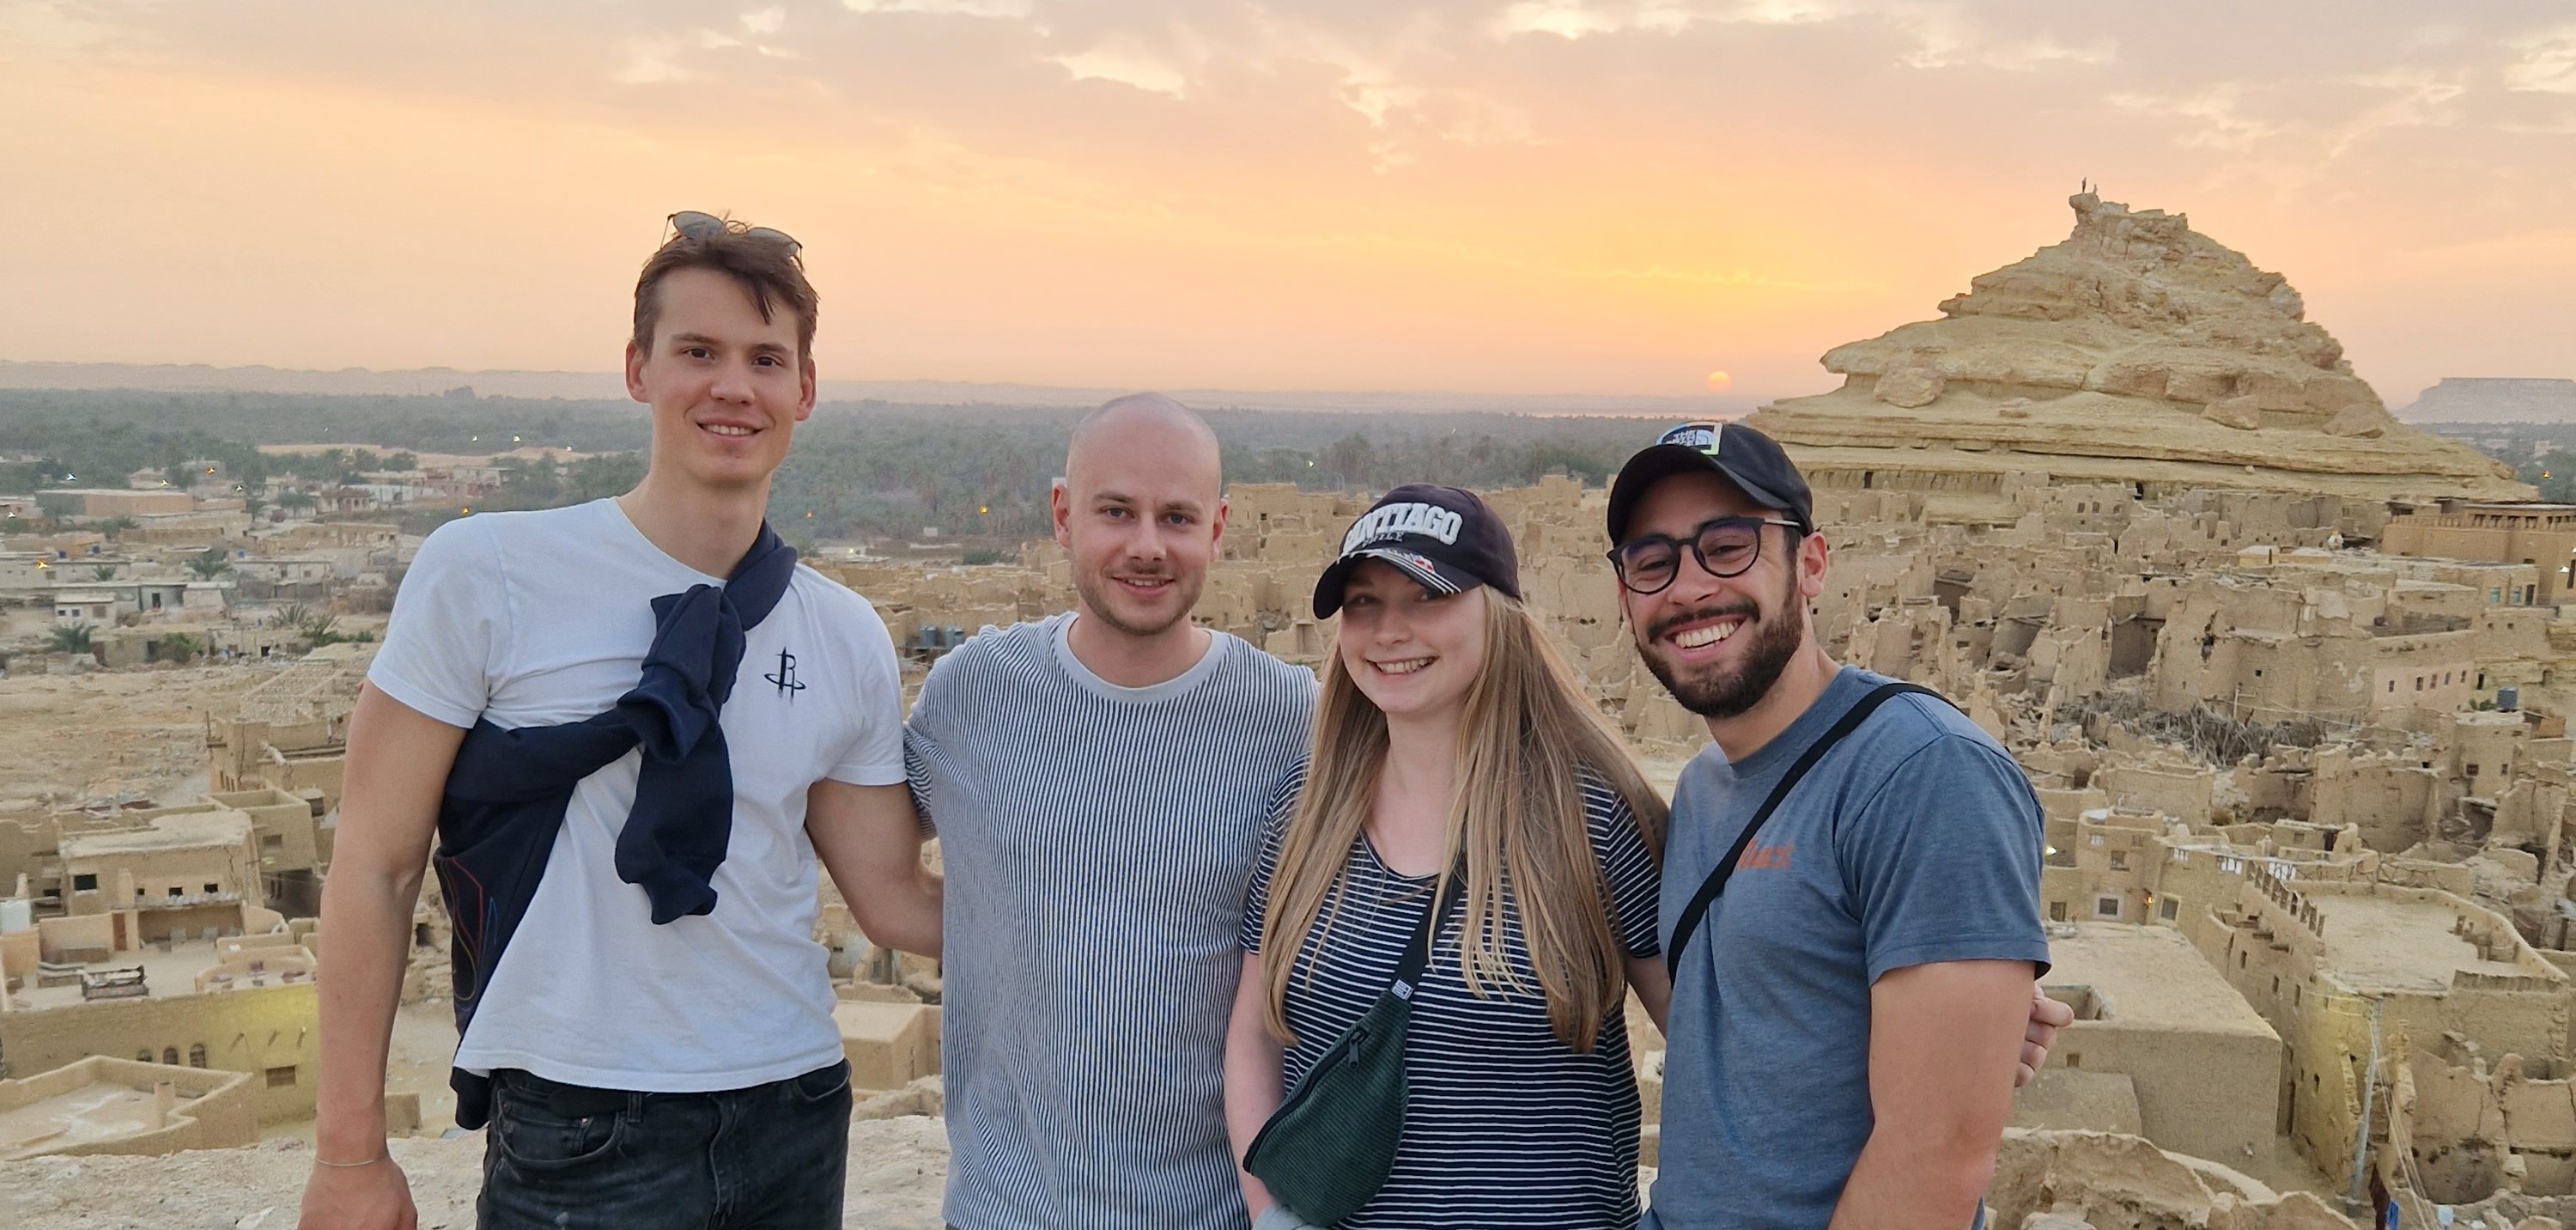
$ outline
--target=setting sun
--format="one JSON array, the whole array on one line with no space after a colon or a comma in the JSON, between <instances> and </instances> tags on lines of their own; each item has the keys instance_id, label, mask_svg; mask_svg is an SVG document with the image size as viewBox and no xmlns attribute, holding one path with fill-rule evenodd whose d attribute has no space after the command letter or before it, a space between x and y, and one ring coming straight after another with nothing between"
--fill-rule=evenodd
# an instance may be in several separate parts
<instances>
[{"instance_id":1,"label":"setting sun","mask_svg":"<svg viewBox=\"0 0 2576 1230\"><path fill-rule=\"evenodd\" d=\"M1732 376L1724 370L1718 370L1710 372L1706 379L1706 388L1713 393L1721 393L1727 391L1732 383Z\"/></svg>"}]
</instances>

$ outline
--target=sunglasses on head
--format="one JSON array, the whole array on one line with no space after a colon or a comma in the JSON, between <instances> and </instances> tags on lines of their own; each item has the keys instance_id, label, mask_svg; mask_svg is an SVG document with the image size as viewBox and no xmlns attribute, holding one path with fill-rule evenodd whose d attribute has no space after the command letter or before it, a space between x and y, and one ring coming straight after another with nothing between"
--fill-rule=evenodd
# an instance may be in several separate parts
<instances>
[{"instance_id":1,"label":"sunglasses on head","mask_svg":"<svg viewBox=\"0 0 2576 1230\"><path fill-rule=\"evenodd\" d=\"M1704 571L1717 578L1735 577L1752 567L1759 557L1762 526L1781 526L1804 534L1808 531L1798 522L1786 519L1735 515L1716 518L1700 524L1687 540L1660 534L1645 534L1629 540L1606 553L1622 585L1633 594L1649 595L1663 591L1676 580L1685 547Z\"/></svg>"},{"instance_id":2,"label":"sunglasses on head","mask_svg":"<svg viewBox=\"0 0 2576 1230\"><path fill-rule=\"evenodd\" d=\"M682 211L669 215L668 223L677 235L696 241L703 241L728 232L732 227L725 219L701 211ZM748 238L785 245L792 252L801 252L801 244L783 231L767 227L751 227L740 233Z\"/></svg>"}]
</instances>

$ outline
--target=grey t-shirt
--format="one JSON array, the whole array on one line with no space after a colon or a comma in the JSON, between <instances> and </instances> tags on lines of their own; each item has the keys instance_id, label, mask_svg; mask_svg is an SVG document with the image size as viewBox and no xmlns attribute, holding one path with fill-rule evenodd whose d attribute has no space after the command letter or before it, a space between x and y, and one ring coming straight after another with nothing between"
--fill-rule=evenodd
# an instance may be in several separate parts
<instances>
[{"instance_id":1,"label":"grey t-shirt","mask_svg":"<svg viewBox=\"0 0 2576 1230\"><path fill-rule=\"evenodd\" d=\"M1247 1221L1222 1111L1223 1045L1242 960L1236 937L1273 797L1306 752L1316 687L1313 675L1220 632L1198 665L1162 685L1130 690L1099 679L1065 645L1070 615L981 633L936 664L909 718L905 751L917 804L939 837L945 877L942 1048L951 1157L944 1218L961 1230L1112 1226L1239 1230Z\"/></svg>"},{"instance_id":2,"label":"grey t-shirt","mask_svg":"<svg viewBox=\"0 0 2576 1230\"><path fill-rule=\"evenodd\" d=\"M2045 968L2048 955L2037 895L2044 841L2041 809L2027 779L2000 746L1948 704L1910 694L1891 699L1820 760L1764 825L1684 953L1671 1003L1657 1181L1645 1226L1674 1230L1822 1230L1874 1125L1868 1083L1871 985L1888 970L1929 963L1983 959L2020 960ZM1768 745L1733 765L1713 745L1688 764L1677 785L1663 870L1659 936L1668 949L1679 914L1793 760L1885 677L1845 666L1814 705Z\"/></svg>"}]
</instances>

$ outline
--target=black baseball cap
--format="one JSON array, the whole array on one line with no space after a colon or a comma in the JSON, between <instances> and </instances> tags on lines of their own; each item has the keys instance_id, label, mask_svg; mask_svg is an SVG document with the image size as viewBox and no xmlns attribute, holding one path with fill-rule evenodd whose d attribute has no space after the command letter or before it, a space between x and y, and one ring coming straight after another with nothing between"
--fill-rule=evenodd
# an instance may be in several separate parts
<instances>
[{"instance_id":1,"label":"black baseball cap","mask_svg":"<svg viewBox=\"0 0 2576 1230\"><path fill-rule=\"evenodd\" d=\"M1814 533L1811 493L1806 481L1778 444L1760 431L1736 422L1694 422L1676 426L1626 462L1615 479L1608 502L1607 529L1613 546L1623 541L1636 503L1654 483L1672 475L1693 472L1718 473L1758 503L1790 515L1803 534Z\"/></svg>"},{"instance_id":2,"label":"black baseball cap","mask_svg":"<svg viewBox=\"0 0 2576 1230\"><path fill-rule=\"evenodd\" d=\"M1350 526L1338 557L1322 574L1314 592L1313 609L1320 620L1338 612L1350 574L1363 562L1373 558L1391 564L1434 593L1455 594L1483 585L1520 599L1517 560L1511 537L1498 516L1475 494L1457 487L1416 484L1393 488Z\"/></svg>"}]
</instances>

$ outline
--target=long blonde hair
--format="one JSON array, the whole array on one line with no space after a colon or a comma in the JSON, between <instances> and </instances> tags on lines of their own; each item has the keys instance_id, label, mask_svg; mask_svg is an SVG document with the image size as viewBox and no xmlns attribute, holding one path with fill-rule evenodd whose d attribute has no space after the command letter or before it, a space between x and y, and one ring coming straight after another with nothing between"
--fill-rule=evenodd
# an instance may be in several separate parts
<instances>
[{"instance_id":1,"label":"long blonde hair","mask_svg":"<svg viewBox=\"0 0 2576 1230\"><path fill-rule=\"evenodd\" d=\"M1648 847L1660 860L1667 806L1644 781L1621 736L1589 699L1522 603L1486 586L1486 647L1484 665L1466 693L1449 823L1449 866L1463 865L1464 902L1461 961L1469 991L1482 997L1490 983L1528 990L1506 958L1506 910L1516 912L1555 1034L1578 1053L1592 1050L1603 1020L1625 995L1624 958L1589 835L1582 790L1587 769L1625 798ZM1324 671L1307 780L1287 827L1263 922L1262 971L1267 988L1266 1022L1273 1035L1292 1043L1283 1001L1302 948L1319 923L1328 931L1348 884L1342 871L1370 810L1389 744L1385 717L1353 680L1336 646Z\"/></svg>"}]
</instances>

